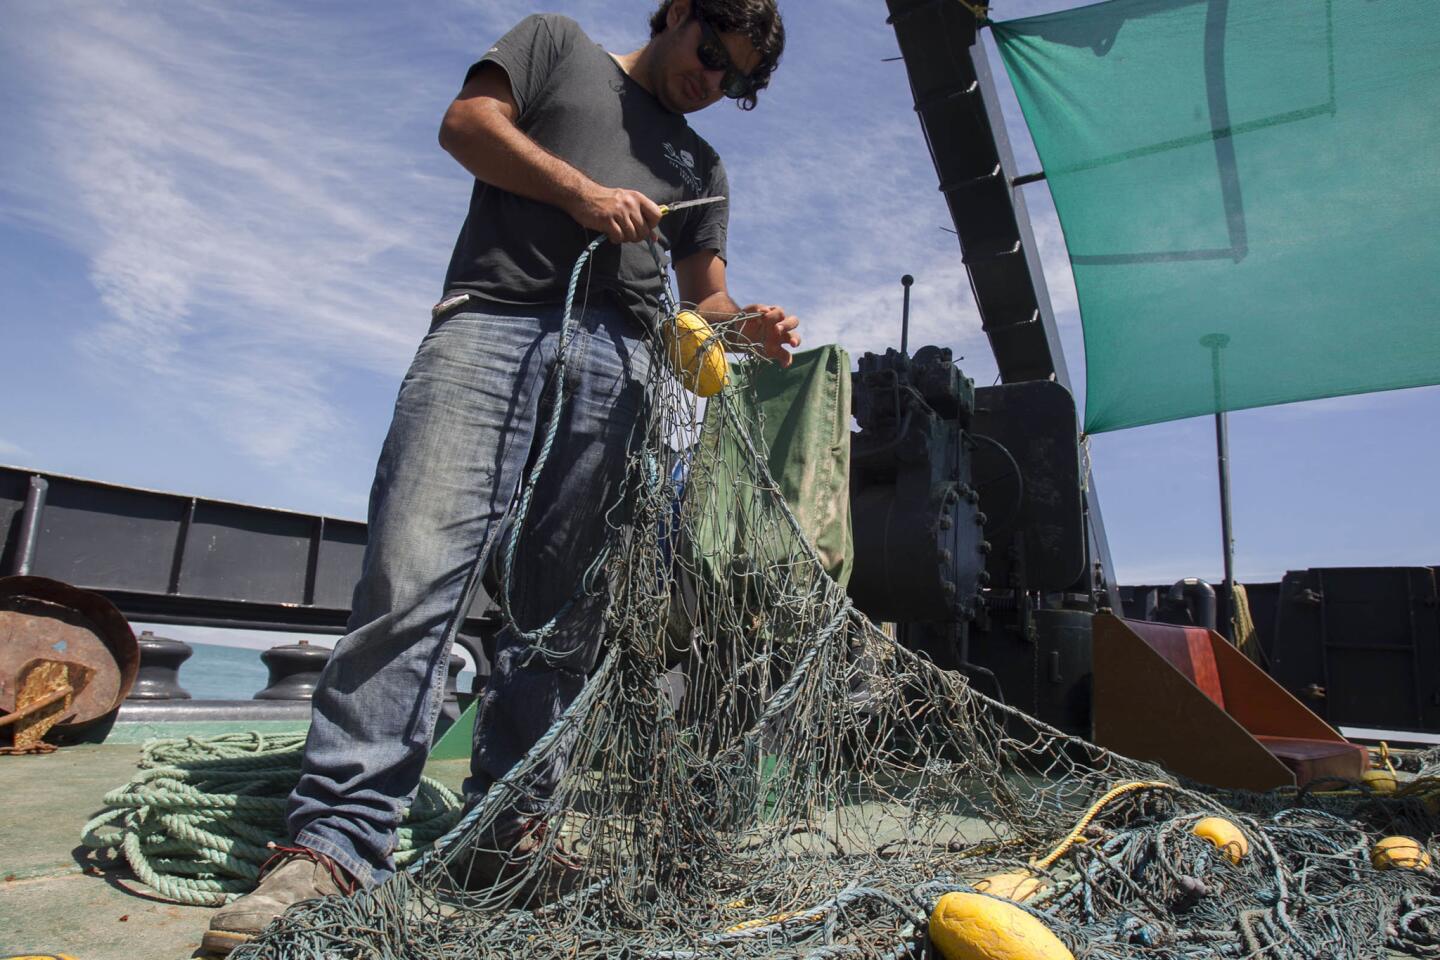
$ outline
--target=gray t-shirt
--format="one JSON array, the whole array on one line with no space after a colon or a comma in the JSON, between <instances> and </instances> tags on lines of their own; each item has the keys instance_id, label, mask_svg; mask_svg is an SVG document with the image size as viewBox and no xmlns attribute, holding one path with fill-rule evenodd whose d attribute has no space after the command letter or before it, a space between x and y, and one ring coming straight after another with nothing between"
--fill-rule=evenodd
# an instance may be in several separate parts
<instances>
[{"instance_id":1,"label":"gray t-shirt","mask_svg":"<svg viewBox=\"0 0 1440 960\"><path fill-rule=\"evenodd\" d=\"M497 43L467 74L467 82L482 63L495 63L506 71L518 109L517 127L543 147L604 186L638 190L659 204L728 193L726 174L717 153L677 114L670 112L634 80L570 18L549 14L529 16ZM559 208L524 198L477 180L445 280L446 296L467 291L500 304L525 305L562 303L575 261L593 236ZM608 293L646 325L657 309L662 281L649 243L604 244L595 252L586 285L592 294ZM662 247L678 261L707 248L724 258L729 206L721 201L666 215L659 224Z\"/></svg>"}]
</instances>

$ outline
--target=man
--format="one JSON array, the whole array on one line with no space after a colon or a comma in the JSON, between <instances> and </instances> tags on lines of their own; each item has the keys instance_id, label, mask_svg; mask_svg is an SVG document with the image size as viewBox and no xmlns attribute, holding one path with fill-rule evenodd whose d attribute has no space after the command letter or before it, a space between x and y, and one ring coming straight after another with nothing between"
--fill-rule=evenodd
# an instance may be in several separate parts
<instances>
[{"instance_id":1,"label":"man","mask_svg":"<svg viewBox=\"0 0 1440 960\"><path fill-rule=\"evenodd\" d=\"M659 204L726 194L729 186L719 157L683 118L728 96L751 110L781 56L785 33L773 0L663 0L644 48L623 56L607 54L566 17L528 17L472 67L440 130L440 144L477 179L433 322L401 387L372 490L367 551L346 637L337 646L315 695L302 777L289 802L291 840L256 891L215 913L203 946L222 953L252 937L293 902L379 884L392 873L395 830L417 787L443 695L449 651L506 514L557 401L564 415L546 470L540 473L509 586L515 622L500 633L491 680L481 700L467 797L478 797L512 768L573 700L598 659L603 596L580 586L606 535L606 513L619 501L629 451L643 430L644 384L651 360L648 336L662 289L654 243L669 251L681 298L714 315L754 314L739 335L782 365L799 342L796 319L773 305L737 306L727 292L725 250L728 208L722 201L662 215ZM575 313L580 328L567 356L565 396L549 393L571 266L597 233L610 239L595 252ZM562 772L557 761L524 786L528 800L496 828L498 842L520 844ZM524 634L554 619L542 647Z\"/></svg>"}]
</instances>

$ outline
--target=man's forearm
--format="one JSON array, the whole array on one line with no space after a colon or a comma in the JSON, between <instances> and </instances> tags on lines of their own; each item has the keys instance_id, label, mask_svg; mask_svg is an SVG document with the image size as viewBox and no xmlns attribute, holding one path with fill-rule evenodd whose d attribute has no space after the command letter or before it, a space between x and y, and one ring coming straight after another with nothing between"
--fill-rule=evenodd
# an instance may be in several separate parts
<instances>
[{"instance_id":1,"label":"man's forearm","mask_svg":"<svg viewBox=\"0 0 1440 960\"><path fill-rule=\"evenodd\" d=\"M568 163L545 150L496 110L478 108L464 112L463 117L447 117L440 136L441 146L477 179L511 193L555 206L573 215L585 201L586 196L604 189Z\"/></svg>"},{"instance_id":2,"label":"man's forearm","mask_svg":"<svg viewBox=\"0 0 1440 960\"><path fill-rule=\"evenodd\" d=\"M734 322L737 315L745 312L724 290L712 294L696 304L696 311L708 322L720 329L723 340L731 349L741 349L753 345L753 340L749 333Z\"/></svg>"},{"instance_id":3,"label":"man's forearm","mask_svg":"<svg viewBox=\"0 0 1440 960\"><path fill-rule=\"evenodd\" d=\"M637 242L650 238L662 214L656 202L636 191L600 185L564 160L544 149L516 125L517 108L505 76L497 67L477 73L447 110L439 132L440 145L477 179L505 191L560 208L584 228L605 233L614 242Z\"/></svg>"},{"instance_id":4,"label":"man's forearm","mask_svg":"<svg viewBox=\"0 0 1440 960\"><path fill-rule=\"evenodd\" d=\"M734 319L735 315L744 312L724 290L712 294L696 304L696 311L709 322L725 322Z\"/></svg>"}]
</instances>

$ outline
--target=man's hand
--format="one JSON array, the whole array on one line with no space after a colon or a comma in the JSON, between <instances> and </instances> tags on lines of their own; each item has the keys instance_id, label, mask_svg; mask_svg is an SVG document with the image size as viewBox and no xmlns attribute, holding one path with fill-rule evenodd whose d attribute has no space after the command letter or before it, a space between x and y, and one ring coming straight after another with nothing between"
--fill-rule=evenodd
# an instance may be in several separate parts
<instances>
[{"instance_id":1,"label":"man's hand","mask_svg":"<svg viewBox=\"0 0 1440 960\"><path fill-rule=\"evenodd\" d=\"M674 266L680 294L683 300L696 304L696 309L713 323L722 324L727 341L736 347L756 347L766 357L787 368L792 362L788 350L800 347L801 339L796 330L800 321L779 307L765 304L753 304L741 309L729 295L726 288L725 263L714 250L702 250L676 262ZM749 314L748 319L733 325L728 324L738 314Z\"/></svg>"},{"instance_id":2,"label":"man's hand","mask_svg":"<svg viewBox=\"0 0 1440 960\"><path fill-rule=\"evenodd\" d=\"M793 349L800 347L801 337L796 331L799 324L797 316L789 315L780 307L761 304L753 304L742 308L745 314L759 314L743 322L740 329L741 335L758 347L765 356L787 368L791 363L791 356L786 348Z\"/></svg>"},{"instance_id":3,"label":"man's hand","mask_svg":"<svg viewBox=\"0 0 1440 960\"><path fill-rule=\"evenodd\" d=\"M640 192L627 189L601 187L597 185L594 189L584 191L577 201L568 211L577 222L588 229L604 233L615 243L638 242L652 238L662 215L659 206Z\"/></svg>"}]
</instances>

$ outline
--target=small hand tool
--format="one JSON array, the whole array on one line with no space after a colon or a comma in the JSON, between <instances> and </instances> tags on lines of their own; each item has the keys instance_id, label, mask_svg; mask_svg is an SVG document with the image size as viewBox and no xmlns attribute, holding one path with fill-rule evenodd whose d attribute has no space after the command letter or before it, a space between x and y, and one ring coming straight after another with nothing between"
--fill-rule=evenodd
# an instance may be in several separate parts
<instances>
[{"instance_id":1,"label":"small hand tool","mask_svg":"<svg viewBox=\"0 0 1440 960\"><path fill-rule=\"evenodd\" d=\"M660 205L659 209L662 217L669 213L688 208L718 202L725 201L727 197L720 195L680 201L673 203Z\"/></svg>"}]
</instances>

